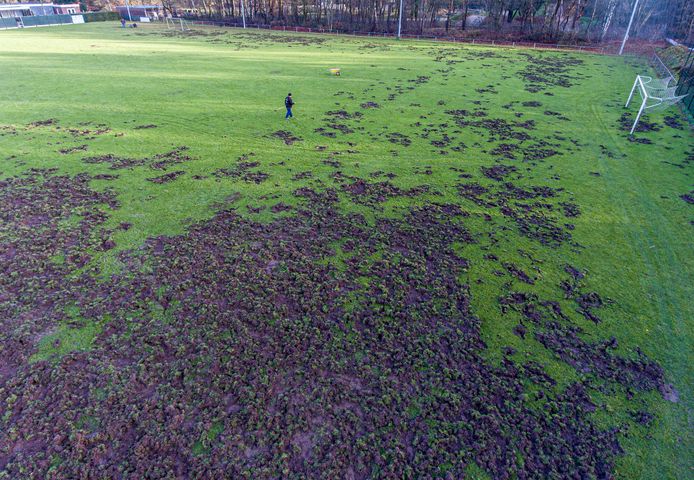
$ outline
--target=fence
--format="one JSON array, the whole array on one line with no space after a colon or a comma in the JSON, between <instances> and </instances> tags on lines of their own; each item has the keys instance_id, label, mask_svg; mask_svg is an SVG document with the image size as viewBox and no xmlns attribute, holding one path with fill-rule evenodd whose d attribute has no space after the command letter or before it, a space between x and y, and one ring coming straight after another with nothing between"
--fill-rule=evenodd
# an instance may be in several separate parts
<instances>
[{"instance_id":1,"label":"fence","mask_svg":"<svg viewBox=\"0 0 694 480\"><path fill-rule=\"evenodd\" d=\"M0 18L0 29L23 28L57 25L76 24L90 22L114 20L118 20L118 14L113 12L87 12L85 13L71 15L67 14L63 15L47 15L25 16L19 17L19 23L16 18Z\"/></svg>"},{"instance_id":2,"label":"fence","mask_svg":"<svg viewBox=\"0 0 694 480\"><path fill-rule=\"evenodd\" d=\"M694 49L690 49L682 45L676 47L672 47L656 50L653 55L651 63L660 78L672 77L677 85L676 95L687 95L680 104L683 110L689 115L690 119L694 119Z\"/></svg>"},{"instance_id":3,"label":"fence","mask_svg":"<svg viewBox=\"0 0 694 480\"><path fill-rule=\"evenodd\" d=\"M683 101L683 108L686 109L690 116L694 118L694 49L689 49L688 54L679 72L679 77L677 95L688 95Z\"/></svg>"}]
</instances>

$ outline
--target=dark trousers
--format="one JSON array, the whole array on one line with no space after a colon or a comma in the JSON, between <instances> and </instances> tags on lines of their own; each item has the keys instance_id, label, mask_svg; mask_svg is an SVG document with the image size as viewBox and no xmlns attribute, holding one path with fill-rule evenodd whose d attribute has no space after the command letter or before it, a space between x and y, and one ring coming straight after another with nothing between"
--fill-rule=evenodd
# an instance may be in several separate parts
<instances>
[{"instance_id":1,"label":"dark trousers","mask_svg":"<svg viewBox=\"0 0 694 480\"><path fill-rule=\"evenodd\" d=\"M285 109L287 110L286 114L285 119L293 117L292 111L290 106Z\"/></svg>"}]
</instances>

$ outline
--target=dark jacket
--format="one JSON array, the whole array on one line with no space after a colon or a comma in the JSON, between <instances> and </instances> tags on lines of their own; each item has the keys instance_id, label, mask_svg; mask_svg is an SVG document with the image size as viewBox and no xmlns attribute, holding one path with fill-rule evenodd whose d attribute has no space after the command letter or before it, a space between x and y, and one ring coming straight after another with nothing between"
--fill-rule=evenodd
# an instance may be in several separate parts
<instances>
[{"instance_id":1,"label":"dark jacket","mask_svg":"<svg viewBox=\"0 0 694 480\"><path fill-rule=\"evenodd\" d=\"M288 108L292 108L292 107L294 104L292 97L288 96L285 99L285 107Z\"/></svg>"}]
</instances>

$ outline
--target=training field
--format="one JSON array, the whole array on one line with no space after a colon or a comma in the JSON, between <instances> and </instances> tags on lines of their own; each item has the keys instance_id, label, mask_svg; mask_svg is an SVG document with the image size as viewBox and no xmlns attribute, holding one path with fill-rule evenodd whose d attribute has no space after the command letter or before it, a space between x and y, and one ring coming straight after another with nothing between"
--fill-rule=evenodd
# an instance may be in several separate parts
<instances>
[{"instance_id":1,"label":"training field","mask_svg":"<svg viewBox=\"0 0 694 480\"><path fill-rule=\"evenodd\" d=\"M622 107L636 74L649 71L641 59L408 41L212 29L177 32L153 26L125 30L109 23L0 32L0 478L207 478L290 479L443 478L562 478L683 479L692 474L692 320L694 136L676 109L649 116L630 140L631 115ZM284 120L286 92L295 97L294 119Z\"/></svg>"}]
</instances>

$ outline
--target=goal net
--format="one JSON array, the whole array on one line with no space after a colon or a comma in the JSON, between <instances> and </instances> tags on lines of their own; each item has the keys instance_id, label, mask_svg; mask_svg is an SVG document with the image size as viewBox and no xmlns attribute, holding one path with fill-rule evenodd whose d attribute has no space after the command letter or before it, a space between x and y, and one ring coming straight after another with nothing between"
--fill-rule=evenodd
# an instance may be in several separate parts
<instances>
[{"instance_id":1,"label":"goal net","mask_svg":"<svg viewBox=\"0 0 694 480\"><path fill-rule=\"evenodd\" d=\"M179 18L173 18L165 17L166 25L168 29L172 29L184 31L190 30L189 22L183 19Z\"/></svg>"},{"instance_id":2,"label":"goal net","mask_svg":"<svg viewBox=\"0 0 694 480\"><path fill-rule=\"evenodd\" d=\"M650 112L663 110L678 102L683 99L686 95L676 96L677 85L669 86L675 80L671 75L660 79L642 75L638 75L632 88L628 99L625 108L628 107L636 91L638 91L642 99L640 108L630 132L631 135L634 132L642 114Z\"/></svg>"}]
</instances>

